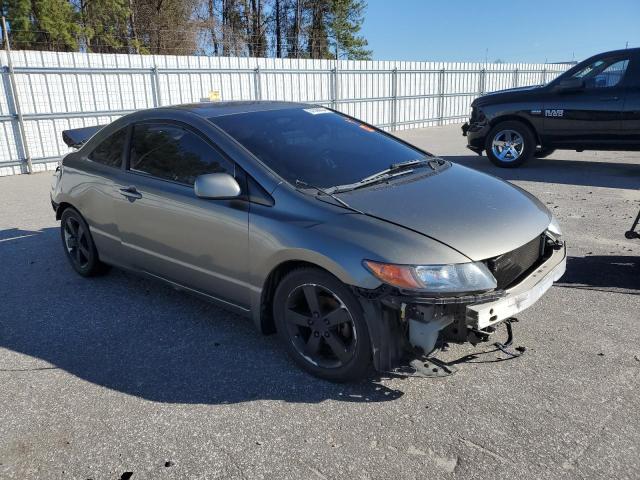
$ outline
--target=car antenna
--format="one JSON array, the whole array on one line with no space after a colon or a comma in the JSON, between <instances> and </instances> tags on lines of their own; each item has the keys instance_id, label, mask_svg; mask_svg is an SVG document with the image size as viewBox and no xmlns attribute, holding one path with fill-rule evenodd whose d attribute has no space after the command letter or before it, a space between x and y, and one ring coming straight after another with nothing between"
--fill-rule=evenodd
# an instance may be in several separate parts
<instances>
[{"instance_id":1,"label":"car antenna","mask_svg":"<svg viewBox=\"0 0 640 480\"><path fill-rule=\"evenodd\" d=\"M308 183L302 180L296 179L295 184L296 187L307 187L316 190L319 194L326 195L330 197L346 208L360 214L364 214L365 213L351 206L347 203L338 197L334 194L329 192L322 188Z\"/></svg>"}]
</instances>

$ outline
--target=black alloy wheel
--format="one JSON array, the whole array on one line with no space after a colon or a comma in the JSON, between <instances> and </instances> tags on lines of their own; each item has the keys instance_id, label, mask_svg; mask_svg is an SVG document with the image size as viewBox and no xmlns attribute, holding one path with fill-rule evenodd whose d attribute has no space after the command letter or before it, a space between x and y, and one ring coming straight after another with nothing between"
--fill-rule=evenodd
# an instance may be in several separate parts
<instances>
[{"instance_id":1,"label":"black alloy wheel","mask_svg":"<svg viewBox=\"0 0 640 480\"><path fill-rule=\"evenodd\" d=\"M337 279L328 273L318 269L308 268L293 271L285 277L278 287L274 300L274 311L278 332L293 359L303 368L317 376L334 381L346 381L362 377L370 363L371 354L368 330L358 302L348 288Z\"/></svg>"},{"instance_id":2,"label":"black alloy wheel","mask_svg":"<svg viewBox=\"0 0 640 480\"><path fill-rule=\"evenodd\" d=\"M285 318L291 340L299 353L314 365L324 368L338 368L348 364L354 356L358 339L351 315L346 307L335 293L322 286L314 284L304 284L295 288L289 295L285 311Z\"/></svg>"},{"instance_id":3,"label":"black alloy wheel","mask_svg":"<svg viewBox=\"0 0 640 480\"><path fill-rule=\"evenodd\" d=\"M106 265L99 260L98 254L88 226L80 214L75 210L71 208L67 208L62 214L61 223L61 236L66 255L72 266L81 276L90 276L102 273L106 270Z\"/></svg>"}]
</instances>

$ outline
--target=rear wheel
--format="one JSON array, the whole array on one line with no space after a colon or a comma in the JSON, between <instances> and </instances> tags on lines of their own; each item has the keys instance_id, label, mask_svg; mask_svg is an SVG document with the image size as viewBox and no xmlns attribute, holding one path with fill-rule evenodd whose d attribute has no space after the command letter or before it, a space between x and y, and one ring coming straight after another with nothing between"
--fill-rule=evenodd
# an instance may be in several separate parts
<instances>
[{"instance_id":1,"label":"rear wheel","mask_svg":"<svg viewBox=\"0 0 640 480\"><path fill-rule=\"evenodd\" d=\"M514 168L519 166L532 157L535 151L536 143L534 136L529 127L518 121L506 121L498 124L490 131L485 148L488 157L492 163L499 167L506 168Z\"/></svg>"},{"instance_id":2,"label":"rear wheel","mask_svg":"<svg viewBox=\"0 0 640 480\"><path fill-rule=\"evenodd\" d=\"M277 287L274 299L274 315L279 336L292 359L302 368L316 376L332 381L341 382L360 379L364 376L371 362L371 350L368 329L357 299L343 283L325 271L314 268L301 268L293 271L286 276Z\"/></svg>"},{"instance_id":3,"label":"rear wheel","mask_svg":"<svg viewBox=\"0 0 640 480\"><path fill-rule=\"evenodd\" d=\"M99 260L98 254L88 226L78 211L72 208L68 208L62 213L61 220L61 236L63 245L67 258L76 272L83 276L88 277L103 273L107 270L107 266Z\"/></svg>"}]
</instances>

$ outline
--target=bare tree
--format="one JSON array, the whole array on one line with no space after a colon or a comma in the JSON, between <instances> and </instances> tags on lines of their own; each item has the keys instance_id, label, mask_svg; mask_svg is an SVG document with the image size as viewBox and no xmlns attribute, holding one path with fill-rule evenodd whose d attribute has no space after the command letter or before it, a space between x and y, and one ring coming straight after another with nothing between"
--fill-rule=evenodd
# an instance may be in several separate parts
<instances>
[{"instance_id":1,"label":"bare tree","mask_svg":"<svg viewBox=\"0 0 640 480\"><path fill-rule=\"evenodd\" d=\"M275 0L274 8L275 22L275 30L276 52L276 58L282 58L282 25L281 27L282 19L282 15L281 4L280 0Z\"/></svg>"},{"instance_id":2,"label":"bare tree","mask_svg":"<svg viewBox=\"0 0 640 480\"><path fill-rule=\"evenodd\" d=\"M331 10L331 0L314 0L310 2L311 4L311 22L308 29L307 37L307 53L312 58L327 58L330 56L329 51L328 26L328 17Z\"/></svg>"},{"instance_id":3,"label":"bare tree","mask_svg":"<svg viewBox=\"0 0 640 480\"><path fill-rule=\"evenodd\" d=\"M136 27L135 16L132 0L128 0L129 12L129 18L130 40L130 47L135 53L140 54L140 44L138 38Z\"/></svg>"},{"instance_id":4,"label":"bare tree","mask_svg":"<svg viewBox=\"0 0 640 480\"><path fill-rule=\"evenodd\" d=\"M217 30L218 26L218 19L215 10L215 0L207 0L208 22L209 29L214 56L219 55L218 34Z\"/></svg>"},{"instance_id":5,"label":"bare tree","mask_svg":"<svg viewBox=\"0 0 640 480\"><path fill-rule=\"evenodd\" d=\"M300 39L302 27L303 5L302 6L303 0L295 0L295 5L294 18L292 27L291 31L290 40L291 44L289 48L289 53L291 57L298 58L300 57Z\"/></svg>"},{"instance_id":6,"label":"bare tree","mask_svg":"<svg viewBox=\"0 0 640 480\"><path fill-rule=\"evenodd\" d=\"M222 44L223 49L221 53L225 55L242 55L246 40L243 30L244 19L244 15L240 8L238 0L222 0Z\"/></svg>"}]
</instances>

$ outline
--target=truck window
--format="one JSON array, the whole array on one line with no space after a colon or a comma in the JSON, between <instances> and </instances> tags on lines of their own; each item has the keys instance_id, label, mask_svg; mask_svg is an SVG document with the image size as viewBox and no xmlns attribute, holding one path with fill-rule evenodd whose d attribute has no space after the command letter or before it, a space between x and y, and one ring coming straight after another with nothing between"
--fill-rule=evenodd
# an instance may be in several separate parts
<instances>
[{"instance_id":1,"label":"truck window","mask_svg":"<svg viewBox=\"0 0 640 480\"><path fill-rule=\"evenodd\" d=\"M585 88L591 89L596 88L604 88L617 86L622 80L627 69L629 61L628 58L613 57L611 58L598 59L572 75L573 78L580 78L584 80L585 84Z\"/></svg>"}]
</instances>

